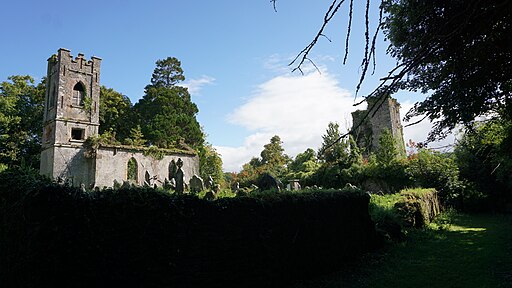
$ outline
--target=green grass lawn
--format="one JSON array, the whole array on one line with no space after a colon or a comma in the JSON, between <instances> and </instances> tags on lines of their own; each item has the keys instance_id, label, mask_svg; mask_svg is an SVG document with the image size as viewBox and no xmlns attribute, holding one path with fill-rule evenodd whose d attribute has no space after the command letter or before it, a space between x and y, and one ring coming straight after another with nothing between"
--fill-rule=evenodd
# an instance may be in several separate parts
<instances>
[{"instance_id":1,"label":"green grass lawn","mask_svg":"<svg viewBox=\"0 0 512 288\"><path fill-rule=\"evenodd\" d=\"M512 287L512 215L455 215L445 216L435 224L431 224L428 229L410 231L402 243L394 244L380 252L367 256L359 263L343 268L342 272L304 283L300 283L295 287L451 287Z\"/></svg>"}]
</instances>

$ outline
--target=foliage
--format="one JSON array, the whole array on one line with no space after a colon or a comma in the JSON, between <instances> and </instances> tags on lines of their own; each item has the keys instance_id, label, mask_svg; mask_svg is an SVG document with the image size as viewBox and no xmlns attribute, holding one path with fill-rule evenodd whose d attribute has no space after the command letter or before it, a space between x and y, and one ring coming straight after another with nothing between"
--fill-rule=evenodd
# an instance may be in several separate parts
<instances>
[{"instance_id":1,"label":"foliage","mask_svg":"<svg viewBox=\"0 0 512 288\"><path fill-rule=\"evenodd\" d=\"M185 80L181 66L181 62L177 58L173 57L168 57L168 58L156 61L156 67L152 75L151 81L151 85L156 86L161 86L167 88L171 88L180 82Z\"/></svg>"},{"instance_id":2,"label":"foliage","mask_svg":"<svg viewBox=\"0 0 512 288\"><path fill-rule=\"evenodd\" d=\"M220 156L214 147L210 143L205 143L199 150L200 172L201 173L200 177L204 180L208 179L209 176L211 176L216 184L220 184L224 188L226 184L224 178L224 174L222 170L222 160Z\"/></svg>"},{"instance_id":3,"label":"foliage","mask_svg":"<svg viewBox=\"0 0 512 288\"><path fill-rule=\"evenodd\" d=\"M409 227L424 227L430 223L440 212L440 204L437 195L437 191L434 189L408 189L400 191L401 198L395 205L397 212L405 225Z\"/></svg>"},{"instance_id":4,"label":"foliage","mask_svg":"<svg viewBox=\"0 0 512 288\"><path fill-rule=\"evenodd\" d=\"M127 165L127 179L129 180L133 180L137 181L138 177L138 173L137 162L134 158L130 158Z\"/></svg>"},{"instance_id":5,"label":"foliage","mask_svg":"<svg viewBox=\"0 0 512 288\"><path fill-rule=\"evenodd\" d=\"M263 166L265 171L273 175L277 176L281 176L285 172L286 166L290 160L288 156L284 154L284 150L282 147L282 142L279 136L275 135L270 139L270 143L264 145L264 148L260 154L261 158L261 166Z\"/></svg>"},{"instance_id":6,"label":"foliage","mask_svg":"<svg viewBox=\"0 0 512 288\"><path fill-rule=\"evenodd\" d=\"M159 147L151 145L142 151L145 156L149 156L157 160L162 160L166 154L166 152L162 149L159 148Z\"/></svg>"},{"instance_id":7,"label":"foliage","mask_svg":"<svg viewBox=\"0 0 512 288\"><path fill-rule=\"evenodd\" d=\"M434 188L439 191L439 195L444 203L453 204L460 197L464 187L463 183L459 179L459 170L451 154L444 154L426 149L419 149L418 153L410 156L406 170L407 173L412 181L414 186L419 187L425 187Z\"/></svg>"},{"instance_id":8,"label":"foliage","mask_svg":"<svg viewBox=\"0 0 512 288\"><path fill-rule=\"evenodd\" d=\"M378 165L383 167L387 167L393 164L397 159L399 155L398 149L395 144L396 143L389 129L385 128L382 132L379 138L379 148L376 152L376 158Z\"/></svg>"},{"instance_id":9,"label":"foliage","mask_svg":"<svg viewBox=\"0 0 512 288\"><path fill-rule=\"evenodd\" d=\"M390 79L400 78L393 89L404 89L429 93L426 99L416 104L406 116L406 120L422 114L432 120L437 120L429 136L430 141L437 136L442 137L458 123L469 125L479 116L487 116L511 118L512 80L512 52L512 37L510 31L512 27L512 2L499 0L485 1L472 0L438 1L383 0L383 7L386 13L384 21L385 34L391 43L388 52L398 60L401 75Z\"/></svg>"},{"instance_id":10,"label":"foliage","mask_svg":"<svg viewBox=\"0 0 512 288\"><path fill-rule=\"evenodd\" d=\"M130 132L129 137L124 140L124 144L132 146L139 147L145 146L146 142L146 141L142 132L140 125L138 125L135 127L130 129Z\"/></svg>"},{"instance_id":11,"label":"foliage","mask_svg":"<svg viewBox=\"0 0 512 288\"><path fill-rule=\"evenodd\" d=\"M323 141L319 150L318 158L321 160L321 166L317 169L314 177L319 185L323 187L338 188L344 187L346 183L357 184L353 178L356 169L351 168L361 164L362 158L360 151L352 136L344 137L340 138L341 134L338 123L329 122L326 132L322 137Z\"/></svg>"},{"instance_id":12,"label":"foliage","mask_svg":"<svg viewBox=\"0 0 512 288\"><path fill-rule=\"evenodd\" d=\"M319 150L318 155L319 159L327 163L332 164L338 164L347 162L348 154L348 147L346 139L342 139L338 141L342 133L340 132L338 123L330 122L327 127L326 134L322 135L323 141Z\"/></svg>"},{"instance_id":13,"label":"foliage","mask_svg":"<svg viewBox=\"0 0 512 288\"><path fill-rule=\"evenodd\" d=\"M385 193L396 193L410 185L410 180L406 172L406 168L408 164L407 160L403 159L396 159L388 163L379 162L373 154L369 159L367 163L363 166L362 173L364 173L362 177L360 176L363 180L363 186L372 191L379 191Z\"/></svg>"},{"instance_id":14,"label":"foliage","mask_svg":"<svg viewBox=\"0 0 512 288\"><path fill-rule=\"evenodd\" d=\"M184 80L180 63L176 58L170 57L166 59L157 61L151 84L145 87L145 94L134 107L135 112L139 119L138 124L140 124L143 133L150 144L165 148L174 147L182 138L185 143L196 149L202 146L204 142L204 135L196 118L198 111L197 105L192 102L187 88L175 85Z\"/></svg>"},{"instance_id":15,"label":"foliage","mask_svg":"<svg viewBox=\"0 0 512 288\"><path fill-rule=\"evenodd\" d=\"M317 158L316 152L313 149L309 148L307 150L301 153L297 154L294 160L289 163L288 167L288 171L286 177L288 180L293 179L298 179L302 186L311 186L316 185L314 178L316 171L320 168L320 164Z\"/></svg>"},{"instance_id":16,"label":"foliage","mask_svg":"<svg viewBox=\"0 0 512 288\"><path fill-rule=\"evenodd\" d=\"M383 195L371 195L370 206L370 214L373 220L376 224L377 231L388 241L393 240L402 239L406 228L413 227L426 227L440 212L440 205L437 196L437 191L434 189L428 189L418 188L416 189L408 189L402 190L398 193Z\"/></svg>"},{"instance_id":17,"label":"foliage","mask_svg":"<svg viewBox=\"0 0 512 288\"><path fill-rule=\"evenodd\" d=\"M467 130L458 143L455 149L456 161L460 169L461 178L468 182L476 191L470 189L465 193L464 202L473 202L482 204L486 202L485 198L489 197L497 209L500 209L505 204L512 201L512 149L512 121L504 119L499 119L476 124L471 130Z\"/></svg>"},{"instance_id":18,"label":"foliage","mask_svg":"<svg viewBox=\"0 0 512 288\"><path fill-rule=\"evenodd\" d=\"M32 77L28 76L10 76L8 80L0 83L0 164L6 165L10 167L14 166L18 166L22 164L32 167L39 167L39 161L41 142L42 125L44 100L45 96L45 78L38 85L34 85L34 81Z\"/></svg>"},{"instance_id":19,"label":"foliage","mask_svg":"<svg viewBox=\"0 0 512 288\"><path fill-rule=\"evenodd\" d=\"M118 92L111 88L108 88L102 85L100 88L100 97L99 118L100 122L99 131L100 135L106 131L111 130L116 132L117 139L121 141L128 137L130 130L134 128L132 119L133 115L131 100L126 96Z\"/></svg>"},{"instance_id":20,"label":"foliage","mask_svg":"<svg viewBox=\"0 0 512 288\"><path fill-rule=\"evenodd\" d=\"M270 139L270 143L264 145L264 148L260 154L261 158L254 157L247 163L242 166L242 169L238 175L237 179L241 186L242 187L246 187L256 183L256 179L264 173L268 173L275 177L281 178L285 175L288 163L291 161L288 155L284 154L284 150L281 146L282 142L279 136L275 135Z\"/></svg>"},{"instance_id":21,"label":"foliage","mask_svg":"<svg viewBox=\"0 0 512 288\"><path fill-rule=\"evenodd\" d=\"M177 286L181 287L224 286L258 286L265 287L302 276L311 276L331 271L352 260L374 247L376 241L374 227L368 214L369 197L359 192L329 191L302 193L257 194L246 197L221 198L215 201L207 201L191 195L171 195L148 187L111 189L84 193L76 188L51 184L18 187L18 193L11 193L6 189L0 189L0 203L7 204L9 209L0 209L0 244L7 253L0 253L0 282L10 287L33 287L41 284L57 286L80 279L80 286ZM0 188L14 186L18 179L0 173Z\"/></svg>"}]
</instances>

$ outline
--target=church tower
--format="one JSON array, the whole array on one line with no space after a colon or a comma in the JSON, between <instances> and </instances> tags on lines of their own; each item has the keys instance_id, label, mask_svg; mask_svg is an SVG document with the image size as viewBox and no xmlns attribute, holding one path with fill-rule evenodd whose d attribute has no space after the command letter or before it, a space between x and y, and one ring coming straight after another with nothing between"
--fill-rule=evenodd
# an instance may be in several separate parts
<instances>
[{"instance_id":1,"label":"church tower","mask_svg":"<svg viewBox=\"0 0 512 288\"><path fill-rule=\"evenodd\" d=\"M55 179L61 179L76 187L82 184L89 186L94 185L95 173L95 161L84 156L84 142L89 137L98 135L99 119L100 69L101 59L93 56L87 61L81 53L74 59L69 50L61 48L57 53L48 59L46 90L44 116L40 173Z\"/></svg>"}]
</instances>

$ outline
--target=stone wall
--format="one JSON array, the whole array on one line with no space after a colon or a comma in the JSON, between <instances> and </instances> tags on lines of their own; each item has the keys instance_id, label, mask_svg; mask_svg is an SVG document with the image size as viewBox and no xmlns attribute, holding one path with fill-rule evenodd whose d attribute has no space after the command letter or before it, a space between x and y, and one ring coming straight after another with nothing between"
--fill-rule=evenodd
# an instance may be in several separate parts
<instances>
[{"instance_id":1,"label":"stone wall","mask_svg":"<svg viewBox=\"0 0 512 288\"><path fill-rule=\"evenodd\" d=\"M370 111L366 110L358 110L352 113L354 129L353 135L362 151L366 155L379 149L379 139L381 136L384 129L388 129L394 138L400 155L405 155L405 147L403 137L403 129L401 124L400 111L400 105L395 98L388 97L382 102L377 103L377 99L372 98L368 100L368 109L375 108Z\"/></svg>"},{"instance_id":2,"label":"stone wall","mask_svg":"<svg viewBox=\"0 0 512 288\"><path fill-rule=\"evenodd\" d=\"M80 184L84 184L90 188L94 185L95 167L95 163L94 159L87 158L84 154L84 149L79 145L57 144L53 147L42 151L41 156L41 174L56 180L60 179L73 186L80 186Z\"/></svg>"},{"instance_id":3,"label":"stone wall","mask_svg":"<svg viewBox=\"0 0 512 288\"><path fill-rule=\"evenodd\" d=\"M115 179L119 183L128 180L127 176L128 168L128 161L133 157L137 162L137 179L135 184L140 185L144 185L146 172L148 172L151 179L150 185L162 186L166 179L170 181L169 174L169 166L174 159L175 163L180 157L183 161L184 181L187 185L194 174L199 175L199 159L197 155L181 153L170 155L166 155L160 160L154 158L146 155L141 151L131 149L111 147L100 147L96 153L96 179L95 186L100 187L112 187Z\"/></svg>"}]
</instances>

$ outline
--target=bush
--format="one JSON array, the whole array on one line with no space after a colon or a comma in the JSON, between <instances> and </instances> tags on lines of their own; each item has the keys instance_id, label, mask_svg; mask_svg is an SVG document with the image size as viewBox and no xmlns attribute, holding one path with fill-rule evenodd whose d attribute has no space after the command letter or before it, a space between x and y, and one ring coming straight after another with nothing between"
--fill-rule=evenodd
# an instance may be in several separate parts
<instances>
[{"instance_id":1,"label":"bush","mask_svg":"<svg viewBox=\"0 0 512 288\"><path fill-rule=\"evenodd\" d=\"M369 196L361 192L327 191L295 193L258 193L244 197L224 198L214 201L203 200L194 195L176 196L143 187L85 193L76 188L60 186L52 183L31 185L29 180L25 187L15 187L19 193L15 194L0 189L1 212L1 228L0 281L7 286L60 286L65 283L74 287L109 286L147 286L151 287L230 286L246 284L268 286L268 284L332 271L374 246L376 241L374 226L368 213ZM18 181L7 179L5 174L0 174L6 186Z\"/></svg>"},{"instance_id":2,"label":"bush","mask_svg":"<svg viewBox=\"0 0 512 288\"><path fill-rule=\"evenodd\" d=\"M409 227L423 227L431 222L440 212L440 207L436 189L409 189L400 191L401 199L394 205L404 224Z\"/></svg>"},{"instance_id":3,"label":"bush","mask_svg":"<svg viewBox=\"0 0 512 288\"><path fill-rule=\"evenodd\" d=\"M370 212L373 222L375 220L377 232L387 240L400 239L404 236L403 232L403 228L414 227L423 227L432 221L440 212L439 206L439 202L437 198L437 193L435 189L406 189L399 193L384 195L372 195L370 203Z\"/></svg>"},{"instance_id":4,"label":"bush","mask_svg":"<svg viewBox=\"0 0 512 288\"><path fill-rule=\"evenodd\" d=\"M451 154L443 154L438 152L425 149L420 149L417 154L410 157L408 166L406 171L413 182L414 187L424 187L435 188L438 192L442 202L446 204L455 205L456 201L460 198L464 188L463 182L459 180L459 169Z\"/></svg>"}]
</instances>

